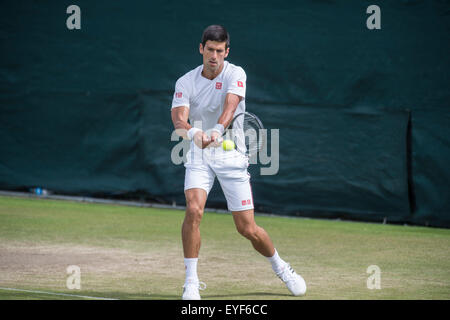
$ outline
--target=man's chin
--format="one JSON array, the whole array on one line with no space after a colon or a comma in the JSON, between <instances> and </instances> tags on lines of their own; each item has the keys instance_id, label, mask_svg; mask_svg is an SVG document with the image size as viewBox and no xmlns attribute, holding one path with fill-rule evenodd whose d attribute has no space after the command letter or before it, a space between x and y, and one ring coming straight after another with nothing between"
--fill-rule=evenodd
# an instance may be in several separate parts
<instances>
[{"instance_id":1,"label":"man's chin","mask_svg":"<svg viewBox=\"0 0 450 320\"><path fill-rule=\"evenodd\" d=\"M215 64L211 65L212 64L208 63L205 65L205 69L206 68L208 72L213 73L213 74L216 73L220 70L220 66L219 64Z\"/></svg>"}]
</instances>

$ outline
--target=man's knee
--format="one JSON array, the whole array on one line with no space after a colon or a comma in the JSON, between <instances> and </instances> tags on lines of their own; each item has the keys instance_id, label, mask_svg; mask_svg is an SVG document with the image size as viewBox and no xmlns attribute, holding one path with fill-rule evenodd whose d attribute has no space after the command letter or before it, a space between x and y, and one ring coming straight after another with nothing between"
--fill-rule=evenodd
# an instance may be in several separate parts
<instances>
[{"instance_id":1,"label":"man's knee","mask_svg":"<svg viewBox=\"0 0 450 320\"><path fill-rule=\"evenodd\" d=\"M251 225L247 224L245 225L241 225L237 226L237 230L241 235L250 240L254 240L258 238L257 233L258 235L258 230L256 225Z\"/></svg>"},{"instance_id":2,"label":"man's knee","mask_svg":"<svg viewBox=\"0 0 450 320\"><path fill-rule=\"evenodd\" d=\"M186 223L197 225L200 224L203 214L204 209L203 207L199 205L194 203L195 204L189 204L186 209L185 222Z\"/></svg>"}]
</instances>

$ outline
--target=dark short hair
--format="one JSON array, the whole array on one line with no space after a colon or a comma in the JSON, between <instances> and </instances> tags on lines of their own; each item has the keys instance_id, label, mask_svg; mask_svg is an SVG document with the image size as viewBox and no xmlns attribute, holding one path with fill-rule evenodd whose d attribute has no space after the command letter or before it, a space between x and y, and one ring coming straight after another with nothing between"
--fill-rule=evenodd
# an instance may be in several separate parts
<instances>
[{"instance_id":1,"label":"dark short hair","mask_svg":"<svg viewBox=\"0 0 450 320\"><path fill-rule=\"evenodd\" d=\"M225 28L223 26L219 25L209 25L204 31L202 37L202 46L204 47L206 43L208 40L213 41L222 42L226 42L226 48L228 48L230 44L230 38L229 34Z\"/></svg>"}]
</instances>

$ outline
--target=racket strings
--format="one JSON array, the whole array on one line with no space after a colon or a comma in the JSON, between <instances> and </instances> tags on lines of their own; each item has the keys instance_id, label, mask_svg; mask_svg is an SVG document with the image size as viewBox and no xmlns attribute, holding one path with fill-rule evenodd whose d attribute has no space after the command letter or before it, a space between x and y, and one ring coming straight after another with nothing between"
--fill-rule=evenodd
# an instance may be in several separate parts
<instances>
[{"instance_id":1,"label":"racket strings","mask_svg":"<svg viewBox=\"0 0 450 320\"><path fill-rule=\"evenodd\" d=\"M263 127L260 121L255 117L246 113L238 119L236 119L236 122L233 127L233 133L237 147L243 147L247 150L244 150L247 155L253 155L257 153L262 147L263 141L260 137L260 131Z\"/></svg>"},{"instance_id":2,"label":"racket strings","mask_svg":"<svg viewBox=\"0 0 450 320\"><path fill-rule=\"evenodd\" d=\"M259 148L258 139L260 127L257 121L252 117L248 116L244 117L244 126L243 124L245 139L245 145L249 153L251 153L256 152Z\"/></svg>"}]
</instances>

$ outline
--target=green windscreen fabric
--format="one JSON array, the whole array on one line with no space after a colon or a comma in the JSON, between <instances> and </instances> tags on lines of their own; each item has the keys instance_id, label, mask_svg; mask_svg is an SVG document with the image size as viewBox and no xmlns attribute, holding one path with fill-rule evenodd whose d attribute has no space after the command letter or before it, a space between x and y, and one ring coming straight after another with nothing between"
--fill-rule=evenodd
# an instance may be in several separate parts
<instances>
[{"instance_id":1,"label":"green windscreen fabric","mask_svg":"<svg viewBox=\"0 0 450 320\"><path fill-rule=\"evenodd\" d=\"M0 15L0 188L6 190L25 190L39 186L61 194L142 199L164 203L184 204L184 166L171 161L172 148L179 142L170 140L173 129L170 111L175 82L181 75L203 63L198 48L203 29L210 24L224 24L231 36L230 62L243 67L247 75L246 108L259 116L267 129L279 129L279 169L276 175L261 175L259 166L250 166L254 202L258 211L297 216L395 222L444 227L450 227L450 112L449 65L450 3L446 1L379 1L381 30L368 30L367 25L369 1L234 1L221 2L111 1L38 1L4 3ZM81 30L68 30L66 8L74 3L81 9ZM209 196L207 206L226 209L225 199L217 181Z\"/></svg>"}]
</instances>

